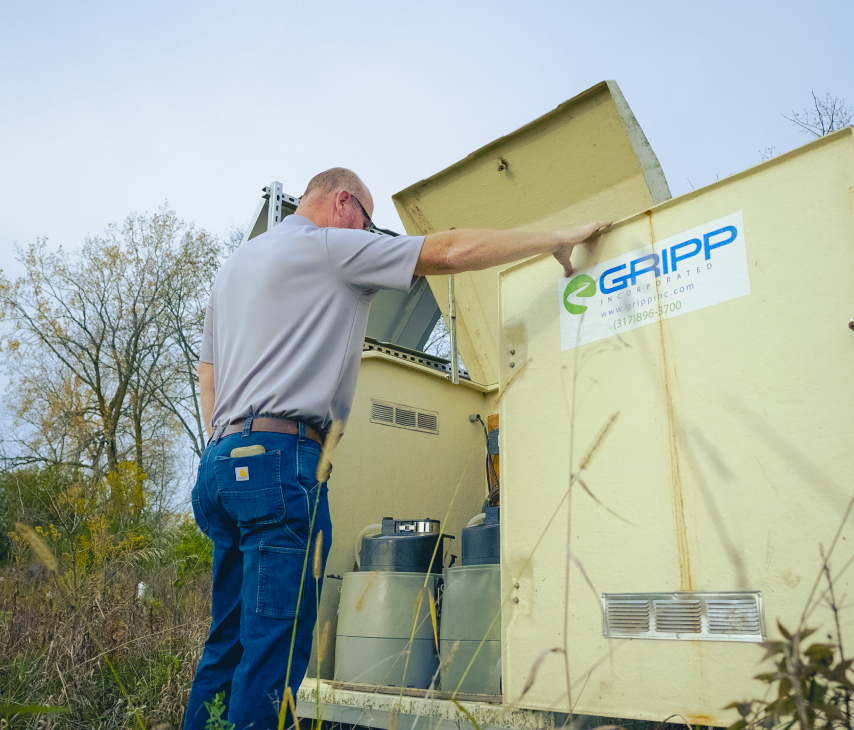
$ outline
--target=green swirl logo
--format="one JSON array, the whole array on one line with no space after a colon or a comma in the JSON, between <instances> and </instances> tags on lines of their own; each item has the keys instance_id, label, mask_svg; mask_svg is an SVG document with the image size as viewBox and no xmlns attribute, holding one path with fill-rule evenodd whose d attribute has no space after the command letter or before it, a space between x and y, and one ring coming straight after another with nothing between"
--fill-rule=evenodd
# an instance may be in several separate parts
<instances>
[{"instance_id":1,"label":"green swirl logo","mask_svg":"<svg viewBox=\"0 0 854 730\"><path fill-rule=\"evenodd\" d=\"M576 304L570 301L570 297L573 293L578 297L593 297L596 293L596 285L594 279L587 275L582 274L572 279L565 288L563 298L564 305L567 311L571 314L581 314L589 308L584 305Z\"/></svg>"}]
</instances>

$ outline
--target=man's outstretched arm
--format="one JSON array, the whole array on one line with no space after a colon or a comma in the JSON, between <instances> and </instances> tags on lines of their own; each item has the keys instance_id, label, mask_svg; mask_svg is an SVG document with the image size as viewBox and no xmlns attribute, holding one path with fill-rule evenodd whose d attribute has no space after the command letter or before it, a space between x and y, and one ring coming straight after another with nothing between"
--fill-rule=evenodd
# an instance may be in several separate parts
<instances>
[{"instance_id":1,"label":"man's outstretched arm","mask_svg":"<svg viewBox=\"0 0 854 730\"><path fill-rule=\"evenodd\" d=\"M530 232L476 229L459 229L430 234L426 237L415 269L415 275L431 275L452 274L489 268L497 265L506 264L542 253L552 253L563 267L566 277L572 273L570 256L574 246L585 241L600 230L610 225L610 221L599 221L566 231L544 232Z\"/></svg>"},{"instance_id":2,"label":"man's outstretched arm","mask_svg":"<svg viewBox=\"0 0 854 730\"><path fill-rule=\"evenodd\" d=\"M205 428L209 438L213 435L213 427L211 422L215 398L214 373L214 368L212 363L198 362L198 372L200 391L201 410Z\"/></svg>"}]
</instances>

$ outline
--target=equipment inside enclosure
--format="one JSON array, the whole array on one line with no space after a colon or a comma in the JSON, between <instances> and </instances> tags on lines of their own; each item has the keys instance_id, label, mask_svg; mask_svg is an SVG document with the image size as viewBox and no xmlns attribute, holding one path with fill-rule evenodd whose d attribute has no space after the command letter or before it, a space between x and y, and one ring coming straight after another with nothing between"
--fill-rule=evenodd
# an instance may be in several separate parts
<instances>
[{"instance_id":1,"label":"equipment inside enclosure","mask_svg":"<svg viewBox=\"0 0 854 730\"><path fill-rule=\"evenodd\" d=\"M452 567L445 571L442 601L442 613L440 650L444 665L442 673L441 687L444 692L458 691L472 694L501 695L501 605L500 566L495 563Z\"/></svg>"},{"instance_id":2,"label":"equipment inside enclosure","mask_svg":"<svg viewBox=\"0 0 854 730\"><path fill-rule=\"evenodd\" d=\"M483 515L483 519L480 523L468 526L462 533L462 566L493 564L500 564L500 540L499 507L487 507Z\"/></svg>"},{"instance_id":3,"label":"equipment inside enclosure","mask_svg":"<svg viewBox=\"0 0 854 730\"><path fill-rule=\"evenodd\" d=\"M372 571L344 574L341 589L335 657L335 681L427 689L439 669L439 660L434 643L430 604L435 597L441 576L435 573ZM429 594L424 591L425 579Z\"/></svg>"},{"instance_id":4,"label":"equipment inside enclosure","mask_svg":"<svg viewBox=\"0 0 854 730\"><path fill-rule=\"evenodd\" d=\"M497 414L488 416L488 425L484 423L479 414L471 414L468 420L473 423L479 422L483 428L486 441L486 474L488 493L487 498L484 502L483 509L485 510L489 507L498 507L500 503L499 454L499 430L498 426L499 418Z\"/></svg>"},{"instance_id":5,"label":"equipment inside enclosure","mask_svg":"<svg viewBox=\"0 0 854 730\"><path fill-rule=\"evenodd\" d=\"M476 694L499 695L501 691L501 646L500 639L501 613L499 517L499 507L489 507L484 514L473 518L462 534L462 565L446 569L444 575L440 652L443 659L442 691L457 691Z\"/></svg>"},{"instance_id":6,"label":"equipment inside enclosure","mask_svg":"<svg viewBox=\"0 0 854 730\"><path fill-rule=\"evenodd\" d=\"M430 519L420 520L397 520L387 517L382 520L382 533L362 536L360 571L423 572L441 573L443 562L443 539L454 539L449 535L440 535L440 521Z\"/></svg>"},{"instance_id":7,"label":"equipment inside enclosure","mask_svg":"<svg viewBox=\"0 0 854 730\"><path fill-rule=\"evenodd\" d=\"M443 563L443 540L452 536L442 535L440 522L432 519L402 520L387 517L382 520L382 533L362 536L360 567L358 572L344 574L342 583L335 657L335 679L339 681L419 688L427 688L438 681L439 658L437 654L431 616L439 613L429 605L437 600Z\"/></svg>"}]
</instances>

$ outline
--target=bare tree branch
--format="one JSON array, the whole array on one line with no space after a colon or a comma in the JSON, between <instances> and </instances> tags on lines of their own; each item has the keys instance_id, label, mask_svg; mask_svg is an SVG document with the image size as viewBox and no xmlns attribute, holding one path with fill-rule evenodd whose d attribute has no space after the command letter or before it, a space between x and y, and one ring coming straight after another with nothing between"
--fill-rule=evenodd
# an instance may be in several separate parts
<instances>
[{"instance_id":1,"label":"bare tree branch","mask_svg":"<svg viewBox=\"0 0 854 730\"><path fill-rule=\"evenodd\" d=\"M845 106L845 100L839 97L832 97L828 92L824 100L819 99L812 90L813 109L805 109L800 113L792 111L792 117L781 115L786 119L796 125L802 133L810 134L817 138L832 133L850 125L854 116L854 109Z\"/></svg>"}]
</instances>

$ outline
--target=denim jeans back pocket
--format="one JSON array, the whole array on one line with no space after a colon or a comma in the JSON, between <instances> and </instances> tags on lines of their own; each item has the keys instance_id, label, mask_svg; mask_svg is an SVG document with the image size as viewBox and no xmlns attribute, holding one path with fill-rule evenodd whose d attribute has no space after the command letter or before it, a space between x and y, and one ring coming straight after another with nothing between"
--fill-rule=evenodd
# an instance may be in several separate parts
<instances>
[{"instance_id":1,"label":"denim jeans back pocket","mask_svg":"<svg viewBox=\"0 0 854 730\"><path fill-rule=\"evenodd\" d=\"M226 510L239 526L274 524L282 522L286 515L286 510L281 481L280 469L281 451L269 451L265 453L246 457L216 457L214 466L218 485L219 496Z\"/></svg>"}]
</instances>

